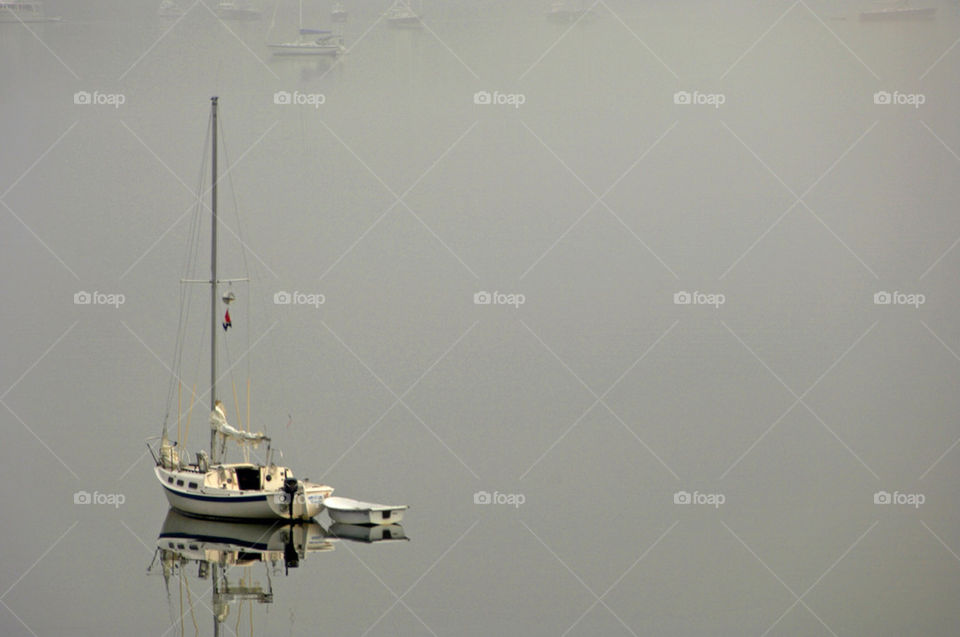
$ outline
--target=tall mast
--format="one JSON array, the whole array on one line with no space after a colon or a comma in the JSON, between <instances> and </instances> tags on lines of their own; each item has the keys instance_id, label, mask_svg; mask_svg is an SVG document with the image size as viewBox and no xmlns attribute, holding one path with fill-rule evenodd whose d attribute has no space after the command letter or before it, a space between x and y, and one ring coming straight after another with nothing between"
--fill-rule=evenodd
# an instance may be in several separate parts
<instances>
[{"instance_id":1,"label":"tall mast","mask_svg":"<svg viewBox=\"0 0 960 637\"><path fill-rule=\"evenodd\" d=\"M211 291L211 334L210 395L211 407L215 408L216 395L217 363L216 338L218 325L217 318L217 249L218 245L217 234L217 183L218 179L217 158L217 132L218 128L217 115L218 97L214 96L211 100L212 159L211 196L212 225L211 236L211 277L210 281ZM211 427L210 436L210 455L213 461L217 462L216 443L216 430Z\"/></svg>"}]
</instances>

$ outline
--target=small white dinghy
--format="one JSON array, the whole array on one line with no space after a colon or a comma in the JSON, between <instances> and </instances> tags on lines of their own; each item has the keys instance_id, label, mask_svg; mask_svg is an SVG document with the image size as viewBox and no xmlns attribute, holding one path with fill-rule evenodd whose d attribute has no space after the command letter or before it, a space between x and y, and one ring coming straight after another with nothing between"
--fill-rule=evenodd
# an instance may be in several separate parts
<instances>
[{"instance_id":1,"label":"small white dinghy","mask_svg":"<svg viewBox=\"0 0 960 637\"><path fill-rule=\"evenodd\" d=\"M386 505L364 502L342 497L328 497L323 500L323 504L333 521L341 524L362 525L389 525L402 521L403 513L409 506L405 505Z\"/></svg>"}]
</instances>

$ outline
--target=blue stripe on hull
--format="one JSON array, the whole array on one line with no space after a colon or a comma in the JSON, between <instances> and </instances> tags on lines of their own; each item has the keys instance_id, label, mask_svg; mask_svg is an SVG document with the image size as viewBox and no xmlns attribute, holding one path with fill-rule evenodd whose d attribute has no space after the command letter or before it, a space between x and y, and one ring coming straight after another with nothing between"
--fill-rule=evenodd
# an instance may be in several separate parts
<instances>
[{"instance_id":1,"label":"blue stripe on hull","mask_svg":"<svg viewBox=\"0 0 960 637\"><path fill-rule=\"evenodd\" d=\"M192 493L180 492L163 485L168 492L181 497L208 502L221 503L234 503L266 501L268 495L244 496L228 496L224 497L212 496L206 496Z\"/></svg>"}]
</instances>

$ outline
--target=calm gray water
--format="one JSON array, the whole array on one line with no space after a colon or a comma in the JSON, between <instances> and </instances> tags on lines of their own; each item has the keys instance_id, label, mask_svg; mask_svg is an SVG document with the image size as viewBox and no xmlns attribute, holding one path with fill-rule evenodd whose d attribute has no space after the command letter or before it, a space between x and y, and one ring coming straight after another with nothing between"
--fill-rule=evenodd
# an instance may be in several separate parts
<instances>
[{"instance_id":1,"label":"calm gray water","mask_svg":"<svg viewBox=\"0 0 960 637\"><path fill-rule=\"evenodd\" d=\"M219 95L223 128L221 275L254 279L237 285L219 392L233 421L251 377L252 426L268 432L298 475L327 481L343 496L409 505L405 543L338 543L272 579L273 603L234 603L219 632L228 635L954 635L960 618L960 516L955 505L960 468L960 306L955 289L960 262L959 7L939 0L910 4L938 8L934 20L861 22L859 11L890 6L861 2L599 2L593 19L571 26L546 20L546 1L424 1L425 29L393 30L379 18L390 2L350 3L343 61L271 59L266 43L296 37L297 1L261 2L261 21L221 23L200 3L181 20L156 16L158 2L48 1L59 24L0 24L0 214L3 350L0 366L0 497L4 506L0 575L0 634L48 636L212 634L210 582L198 578L196 562L169 583L148 569L168 510L143 443L178 406L168 400L185 251L204 157L210 95ZM205 316L193 313L180 374L206 390ZM329 1L306 0L303 26L328 28ZM206 405L193 409L189 448L206 445ZM320 305L274 303L278 292L324 295ZM74 503L80 491L124 501L121 505ZM317 102L321 105L274 103L277 91ZM95 99L122 105L74 103L84 90ZM97 293L90 305L73 302L79 292ZM264 583L263 568L242 575Z\"/></svg>"}]
</instances>

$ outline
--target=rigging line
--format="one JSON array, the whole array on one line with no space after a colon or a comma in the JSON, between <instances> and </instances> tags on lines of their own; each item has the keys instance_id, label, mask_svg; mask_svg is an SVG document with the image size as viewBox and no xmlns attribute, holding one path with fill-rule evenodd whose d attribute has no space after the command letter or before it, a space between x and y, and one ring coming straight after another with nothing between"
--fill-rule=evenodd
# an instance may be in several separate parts
<instances>
[{"instance_id":1,"label":"rigging line","mask_svg":"<svg viewBox=\"0 0 960 637\"><path fill-rule=\"evenodd\" d=\"M186 330L186 321L189 314L189 298L181 283L180 290L178 321L173 358L171 368L174 373L170 380L164 417L164 426L165 428L169 418L169 412L173 397L174 383L179 384L181 377L183 348ZM193 225L188 230L188 240L184 247L182 278L188 278L196 258L192 258L192 246L196 246L199 226L199 206L193 216ZM203 153L197 187L197 203L199 204L199 193L202 193L206 163L206 152L209 148L210 121L208 120Z\"/></svg>"},{"instance_id":2,"label":"rigging line","mask_svg":"<svg viewBox=\"0 0 960 637\"><path fill-rule=\"evenodd\" d=\"M248 279L247 292L244 302L245 312L245 320L244 331L246 335L246 342L247 352L251 347L251 343L253 323L250 307L250 298L253 293L253 287L250 282L251 274L250 266L247 256L247 244L244 237L243 226L236 189L233 179L233 172L231 171L226 174L231 195L236 223L236 236L240 245L240 251L242 262L243 277ZM220 136L223 153L227 165L232 165L230 158L225 127L222 118L218 120L220 131ZM251 374L252 361L249 356L245 362L245 369L248 380Z\"/></svg>"}]
</instances>

